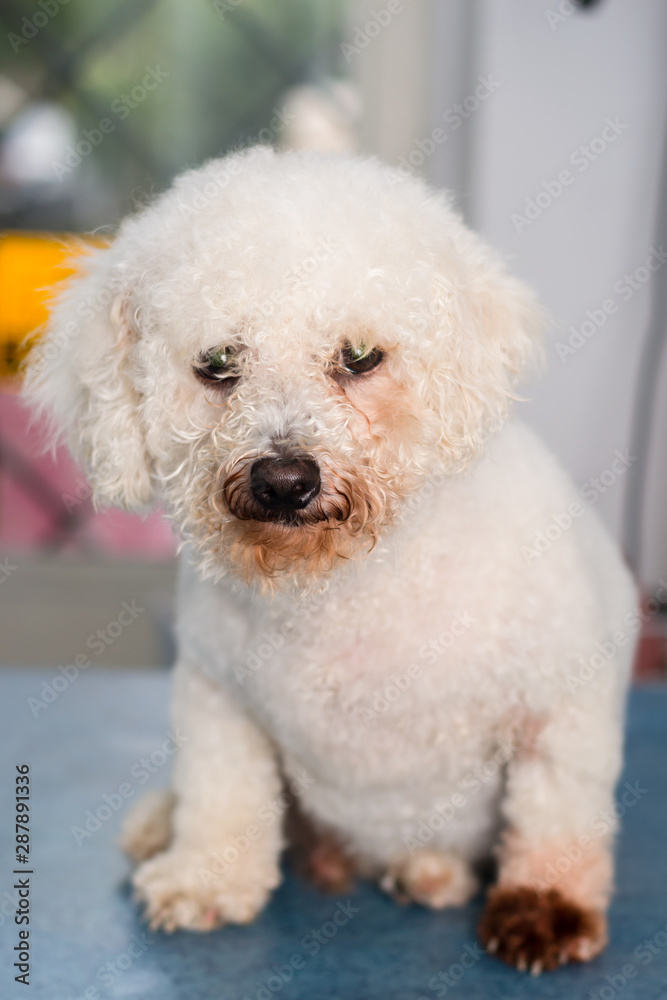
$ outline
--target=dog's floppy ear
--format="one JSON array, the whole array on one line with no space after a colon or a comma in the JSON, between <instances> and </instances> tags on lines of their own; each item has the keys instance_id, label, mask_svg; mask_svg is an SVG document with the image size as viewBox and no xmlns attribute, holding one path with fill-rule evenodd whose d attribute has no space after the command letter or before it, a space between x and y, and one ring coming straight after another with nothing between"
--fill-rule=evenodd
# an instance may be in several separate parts
<instances>
[{"instance_id":1,"label":"dog's floppy ear","mask_svg":"<svg viewBox=\"0 0 667 1000\"><path fill-rule=\"evenodd\" d=\"M459 262L463 265L456 280L443 276L437 279L437 289L431 309L436 327L425 385L427 406L437 414L447 469L455 472L479 453L486 438L500 427L516 394L516 385L531 363L539 363L542 358L542 331L546 317L536 299L526 286L506 273L503 267L472 234L468 234L468 244Z\"/></svg>"},{"instance_id":2,"label":"dog's floppy ear","mask_svg":"<svg viewBox=\"0 0 667 1000\"><path fill-rule=\"evenodd\" d=\"M133 350L137 334L133 323L131 297L121 281L122 270L114 266L114 248L98 249L76 261L77 275L59 296L52 309L44 335L38 340L27 360L24 395L37 412L48 417L52 444L64 439L89 476L96 500L131 508L145 505L151 498L150 463L147 455L139 406L140 397L133 383Z\"/></svg>"}]
</instances>

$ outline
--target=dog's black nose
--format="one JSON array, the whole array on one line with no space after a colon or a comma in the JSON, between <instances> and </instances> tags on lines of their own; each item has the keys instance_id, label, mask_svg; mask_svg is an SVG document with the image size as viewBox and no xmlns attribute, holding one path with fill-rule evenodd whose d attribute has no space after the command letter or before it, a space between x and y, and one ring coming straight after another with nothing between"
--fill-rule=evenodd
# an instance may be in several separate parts
<instances>
[{"instance_id":1,"label":"dog's black nose","mask_svg":"<svg viewBox=\"0 0 667 1000\"><path fill-rule=\"evenodd\" d=\"M316 497L320 490L320 476L318 466L313 459L304 456L296 458L262 458L253 463L250 473L251 490L256 500L265 508L272 511L293 511L303 509Z\"/></svg>"}]
</instances>

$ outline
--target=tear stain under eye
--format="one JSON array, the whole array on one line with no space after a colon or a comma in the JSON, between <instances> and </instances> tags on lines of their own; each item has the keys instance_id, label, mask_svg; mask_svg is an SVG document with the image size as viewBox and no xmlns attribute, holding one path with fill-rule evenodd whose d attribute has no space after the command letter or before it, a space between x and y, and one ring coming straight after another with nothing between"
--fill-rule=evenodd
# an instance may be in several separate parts
<instances>
[{"instance_id":1,"label":"tear stain under eye","mask_svg":"<svg viewBox=\"0 0 667 1000\"><path fill-rule=\"evenodd\" d=\"M386 368L369 373L367 378L353 376L347 392L343 386L339 387L339 394L344 396L356 415L365 421L370 436L377 438L389 433L396 433L397 427L401 427L403 432L418 431L418 421L417 416L409 405L410 395L408 388L395 380ZM359 394L355 399L355 390L358 386ZM406 427L408 423L414 424L413 428Z\"/></svg>"}]
</instances>

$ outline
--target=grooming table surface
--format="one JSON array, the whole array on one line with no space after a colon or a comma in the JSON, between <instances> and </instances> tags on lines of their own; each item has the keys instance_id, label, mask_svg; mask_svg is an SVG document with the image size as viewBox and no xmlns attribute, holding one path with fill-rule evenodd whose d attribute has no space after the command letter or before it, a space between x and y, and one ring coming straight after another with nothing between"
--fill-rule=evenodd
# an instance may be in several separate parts
<instances>
[{"instance_id":1,"label":"grooming table surface","mask_svg":"<svg viewBox=\"0 0 667 1000\"><path fill-rule=\"evenodd\" d=\"M252 926L224 928L206 935L147 933L127 888L129 867L115 845L122 816L143 790L165 784L170 763L154 755L150 779L141 760L157 752L168 734L168 676L154 673L84 672L34 717L27 699L43 699L42 682L52 682L55 670L0 673L0 721L2 737L0 912L0 996L50 1000L245 1000L432 1000L443 996L474 1000L537 998L578 1000L664 1000L667 996L667 688L636 689L631 698L626 766L617 797L621 802L626 781L636 791L627 795L618 855L618 887L611 913L611 944L603 956L588 965L568 967L536 979L513 971L477 950L475 931L482 899L462 909L438 912L396 905L369 884L340 899L323 896L289 875L262 916ZM13 803L15 764L26 762L31 766L32 862L30 949L32 956L30 989L14 982L13 950L19 935L13 920ZM88 810L104 818L97 830L83 837Z\"/></svg>"}]
</instances>

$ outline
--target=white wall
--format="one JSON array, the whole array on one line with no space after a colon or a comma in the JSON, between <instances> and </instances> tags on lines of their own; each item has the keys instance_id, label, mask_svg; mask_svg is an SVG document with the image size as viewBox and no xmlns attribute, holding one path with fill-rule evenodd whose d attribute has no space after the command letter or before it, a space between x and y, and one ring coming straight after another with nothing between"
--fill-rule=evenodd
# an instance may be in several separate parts
<instances>
[{"instance_id":1,"label":"white wall","mask_svg":"<svg viewBox=\"0 0 667 1000\"><path fill-rule=\"evenodd\" d=\"M667 111L667 4L662 0L603 0L588 12L560 0L407 0L402 9L352 61L367 102L367 121L361 137L365 146L395 162L410 154L418 162L415 141L427 138L453 103L473 94L480 76L492 80L492 91L457 129L445 122L447 137L419 167L431 180L454 187L468 219L510 258L513 270L536 288L555 321L548 339L548 372L529 389L523 415L537 427L580 485L610 468L616 451L627 449L639 354L650 311L651 279L626 301L616 283L644 263L653 244L659 173ZM650 585L667 574L667 368L664 364L654 427L641 576ZM581 347L562 361L556 346L569 340L571 326L580 328L590 309L599 317L605 301L617 309ZM623 497L632 466L597 501L598 510L620 539ZM602 135L608 118L625 126L584 171L578 149ZM521 223L528 199L546 201L545 182L557 193L555 182L563 169L572 180L530 224ZM359 25L364 14L385 4L352 4L351 23ZM401 112L392 117L393 94L401 94Z\"/></svg>"}]
</instances>

